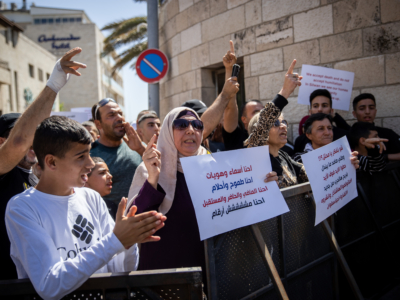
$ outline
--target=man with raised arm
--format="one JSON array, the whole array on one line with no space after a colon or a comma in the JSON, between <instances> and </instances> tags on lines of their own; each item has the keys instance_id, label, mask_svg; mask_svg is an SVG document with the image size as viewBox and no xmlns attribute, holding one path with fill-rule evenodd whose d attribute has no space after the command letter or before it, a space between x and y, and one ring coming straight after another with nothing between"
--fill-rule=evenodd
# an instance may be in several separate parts
<instances>
[{"instance_id":1,"label":"man with raised arm","mask_svg":"<svg viewBox=\"0 0 400 300\"><path fill-rule=\"evenodd\" d=\"M223 133L223 138L226 150L234 150L244 148L244 142L249 136L247 131L249 123L252 117L264 108L264 105L258 100L252 99L245 102L242 108L240 116L245 128L241 128L238 121L239 109L236 101L236 97L232 97L224 112ZM226 77L231 74L233 66L236 62L236 57L232 41L230 41L230 51L227 52L223 59L224 67L225 65ZM281 107L281 103L287 103L287 98L293 93L294 88L289 88L284 85L280 92L275 97L272 102L279 107ZM295 88L300 83L297 79L300 78L297 74L293 74L294 61L285 76L285 77L290 79L291 82L296 82Z\"/></svg>"},{"instance_id":2,"label":"man with raised arm","mask_svg":"<svg viewBox=\"0 0 400 300\"><path fill-rule=\"evenodd\" d=\"M32 166L37 162L35 154L32 148L33 139L37 127L43 120L49 116L58 92L68 81L70 74L81 75L77 70L80 68L86 68L85 64L70 60L83 49L79 48L74 48L66 53L56 64L46 86L36 99L26 110L23 114L11 113L0 116L0 211L1 215L0 226L0 236L2 243L0 252L2 257L2 269L0 273L0 280L11 279L17 278L15 266L10 257L10 243L8 237L4 220L7 203L12 197L37 184L39 179L32 173Z\"/></svg>"}]
</instances>

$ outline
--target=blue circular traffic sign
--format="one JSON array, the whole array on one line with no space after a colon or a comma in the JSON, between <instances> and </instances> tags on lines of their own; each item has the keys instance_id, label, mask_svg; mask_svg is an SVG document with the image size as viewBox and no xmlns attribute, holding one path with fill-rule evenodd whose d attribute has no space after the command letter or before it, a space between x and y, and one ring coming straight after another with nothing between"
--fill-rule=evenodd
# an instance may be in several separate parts
<instances>
[{"instance_id":1,"label":"blue circular traffic sign","mask_svg":"<svg viewBox=\"0 0 400 300\"><path fill-rule=\"evenodd\" d=\"M167 74L169 66L168 59L164 53L157 49L147 49L140 54L136 62L136 70L139 77L144 81L148 83L155 83L159 81Z\"/></svg>"}]
</instances>

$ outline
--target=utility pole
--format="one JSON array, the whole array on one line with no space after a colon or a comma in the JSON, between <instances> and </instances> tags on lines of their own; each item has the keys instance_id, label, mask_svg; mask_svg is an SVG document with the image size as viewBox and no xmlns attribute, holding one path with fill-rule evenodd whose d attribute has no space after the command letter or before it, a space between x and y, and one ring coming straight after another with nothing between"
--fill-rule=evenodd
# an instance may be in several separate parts
<instances>
[{"instance_id":1,"label":"utility pole","mask_svg":"<svg viewBox=\"0 0 400 300\"><path fill-rule=\"evenodd\" d=\"M158 26L158 0L147 0L147 22L148 44L148 49L159 49ZM159 116L159 82L154 84L148 84L149 108L150 110L154 110Z\"/></svg>"}]
</instances>

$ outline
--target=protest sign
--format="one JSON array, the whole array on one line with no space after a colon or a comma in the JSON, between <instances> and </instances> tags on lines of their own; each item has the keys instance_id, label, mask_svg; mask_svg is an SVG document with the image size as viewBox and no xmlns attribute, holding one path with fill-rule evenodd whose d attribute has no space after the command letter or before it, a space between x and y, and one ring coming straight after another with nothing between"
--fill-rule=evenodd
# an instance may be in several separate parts
<instances>
[{"instance_id":1,"label":"protest sign","mask_svg":"<svg viewBox=\"0 0 400 300\"><path fill-rule=\"evenodd\" d=\"M316 214L315 225L320 223L352 200L358 196L356 182L356 170L350 161L351 153L350 147L346 137L342 138L325 146L302 155L302 160L310 182L313 193L316 206Z\"/></svg>"},{"instance_id":2,"label":"protest sign","mask_svg":"<svg viewBox=\"0 0 400 300\"><path fill-rule=\"evenodd\" d=\"M60 116L64 116L76 121L80 123L82 123L88 120L88 114L84 112L51 112L51 116L56 115Z\"/></svg>"},{"instance_id":3,"label":"protest sign","mask_svg":"<svg viewBox=\"0 0 400 300\"><path fill-rule=\"evenodd\" d=\"M332 94L332 108L349 111L351 97L354 78L354 73L352 72L345 71L322 67L309 65L303 65L301 73L303 77L302 84L299 89L298 100L298 104L310 105L310 94L317 89L326 89Z\"/></svg>"},{"instance_id":4,"label":"protest sign","mask_svg":"<svg viewBox=\"0 0 400 300\"><path fill-rule=\"evenodd\" d=\"M205 155L180 158L184 174L194 207L199 228L201 241L219 234L266 220L289 211L288 207L275 181L267 183L263 182L267 174L272 171L268 146L259 147L229 151Z\"/></svg>"},{"instance_id":5,"label":"protest sign","mask_svg":"<svg viewBox=\"0 0 400 300\"><path fill-rule=\"evenodd\" d=\"M71 108L71 112L82 112L87 113L87 117L88 116L86 121L87 121L92 118L91 107L77 107L75 108Z\"/></svg>"}]
</instances>

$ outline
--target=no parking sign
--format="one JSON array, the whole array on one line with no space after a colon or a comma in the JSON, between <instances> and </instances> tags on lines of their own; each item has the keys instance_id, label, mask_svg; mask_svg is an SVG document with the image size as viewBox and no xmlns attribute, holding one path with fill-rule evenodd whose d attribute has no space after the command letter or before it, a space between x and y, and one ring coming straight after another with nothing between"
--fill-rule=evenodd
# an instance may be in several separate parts
<instances>
[{"instance_id":1,"label":"no parking sign","mask_svg":"<svg viewBox=\"0 0 400 300\"><path fill-rule=\"evenodd\" d=\"M136 70L139 77L144 81L148 83L157 83L167 74L169 66L168 59L164 53L157 49L147 49L140 54L136 62Z\"/></svg>"}]
</instances>

